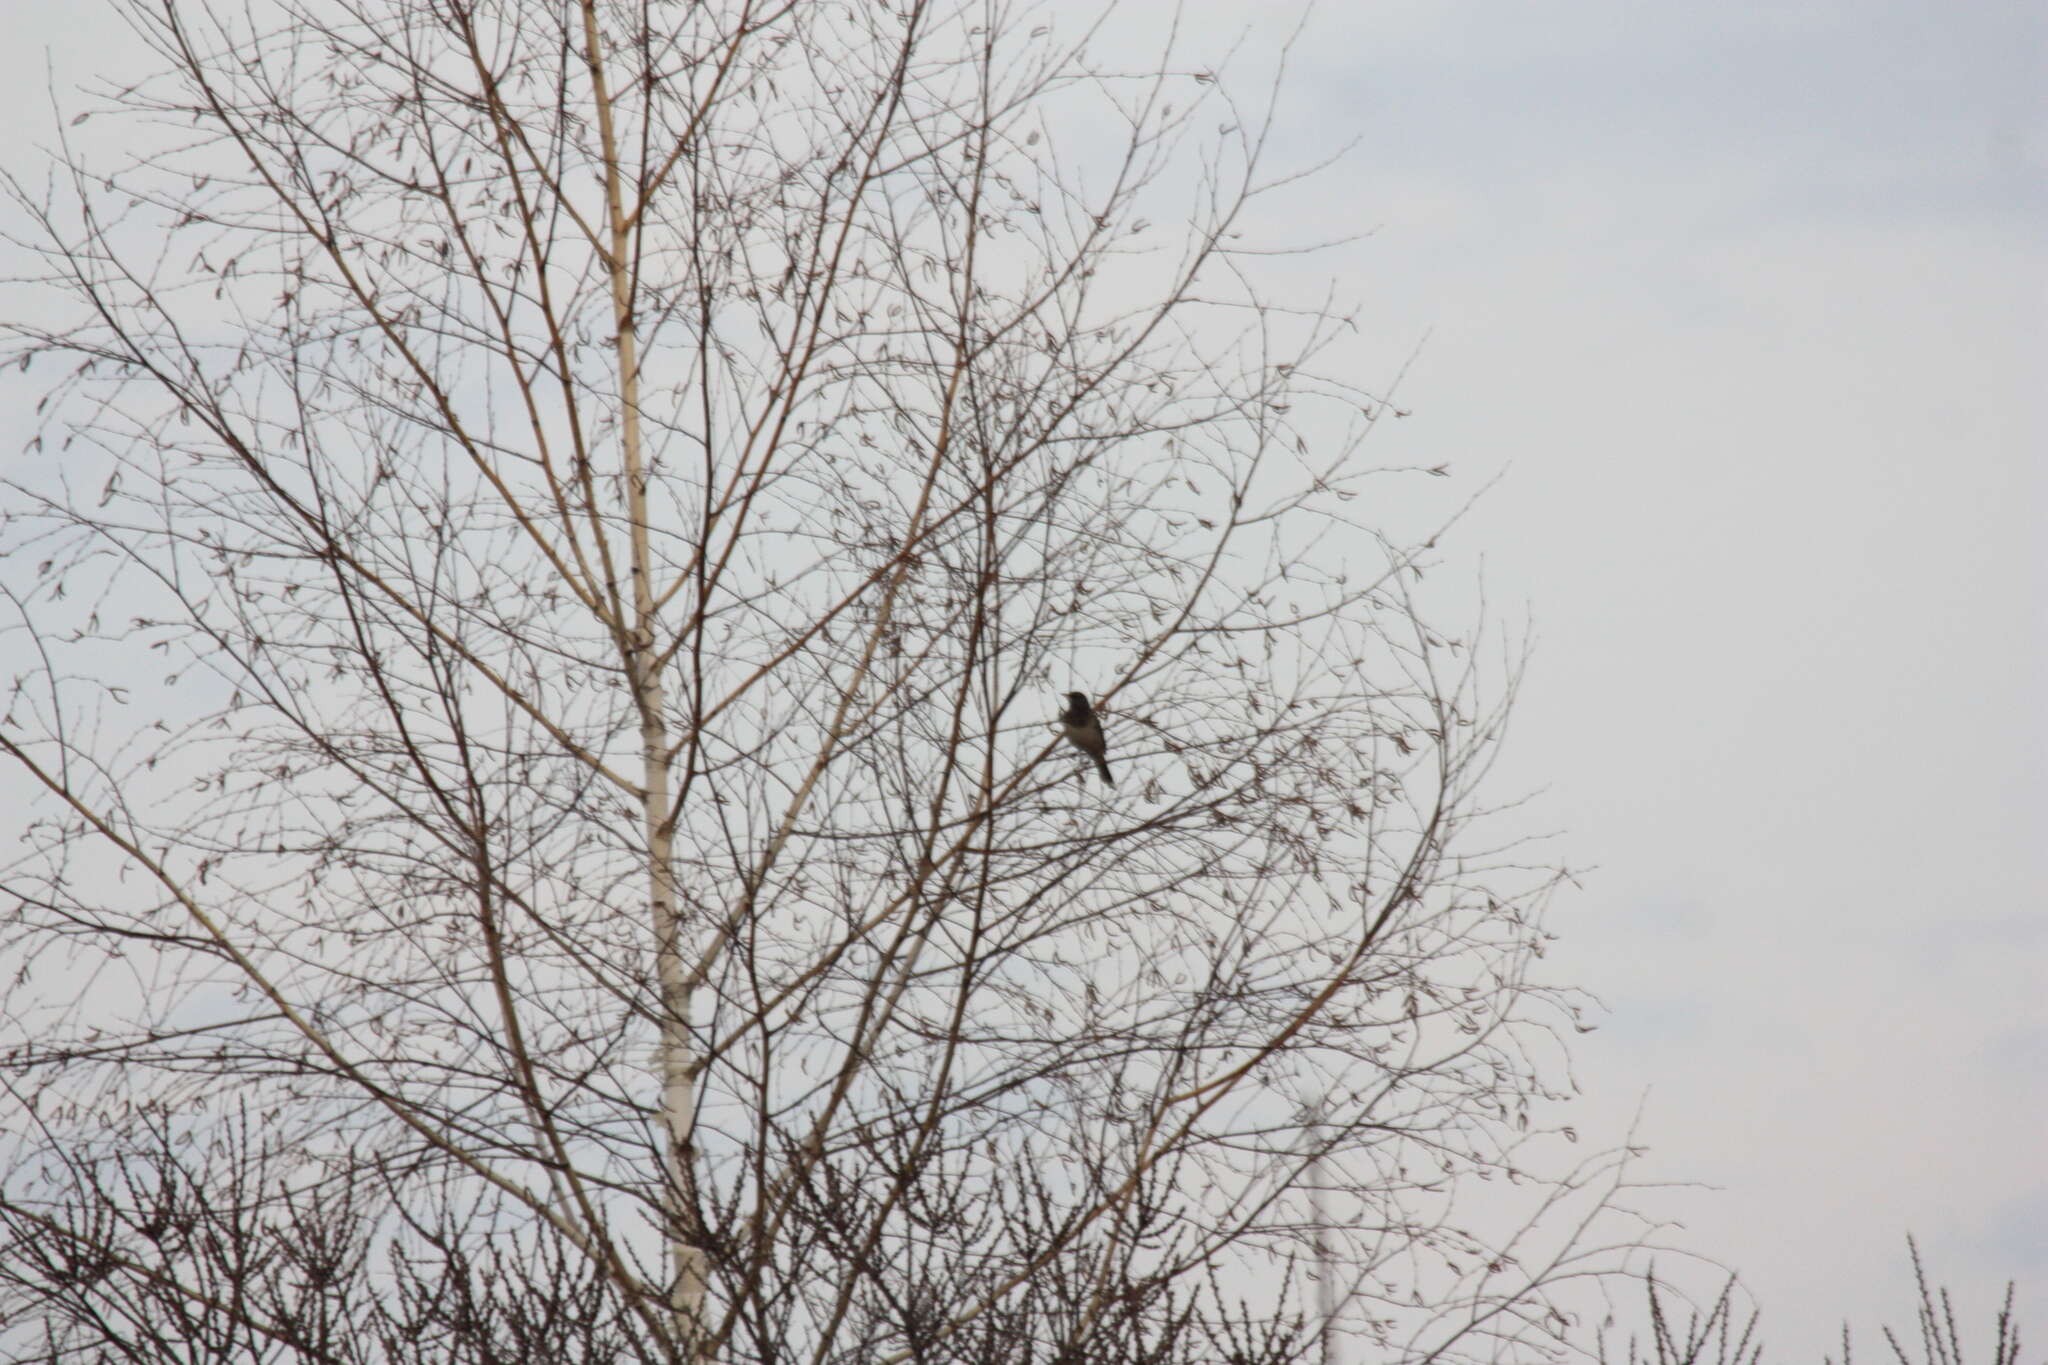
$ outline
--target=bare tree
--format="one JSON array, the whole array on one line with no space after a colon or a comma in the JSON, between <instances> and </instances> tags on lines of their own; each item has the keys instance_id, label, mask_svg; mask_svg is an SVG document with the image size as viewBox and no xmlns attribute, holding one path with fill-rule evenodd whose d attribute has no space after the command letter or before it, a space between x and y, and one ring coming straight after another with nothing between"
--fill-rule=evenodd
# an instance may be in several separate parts
<instances>
[{"instance_id":1,"label":"bare tree","mask_svg":"<svg viewBox=\"0 0 2048 1365\"><path fill-rule=\"evenodd\" d=\"M1551 1094L1575 1002L1531 976L1554 872L1488 834L1480 795L1516 662L1430 626L1413 595L1423 552L1370 530L1362 441L1388 403L1317 369L1343 314L1273 301L1240 235L1266 192L1265 125L1207 71L1106 69L1050 16L1006 4L277 0L242 9L124 0L164 73L104 101L133 120L125 165L61 148L48 184L13 181L20 288L14 359L60 370L4 516L9 684L0 747L33 795L5 877L7 1141L0 1343L18 1359L1255 1362L1307 1358L1320 1338L1294 1274L1317 1240L1302 1194L1313 1168L1345 1327L1416 1361L1566 1350L1557 1284L1611 1267L1621 1246L1588 1229L1618 1179L1612 1157L1540 1175L1530 1107ZM1051 721L1077 688L1105 717L1116 786L1095 785ZM1512 1225L1487 1233L1458 1202L1475 1176L1533 1192Z\"/></svg>"}]
</instances>

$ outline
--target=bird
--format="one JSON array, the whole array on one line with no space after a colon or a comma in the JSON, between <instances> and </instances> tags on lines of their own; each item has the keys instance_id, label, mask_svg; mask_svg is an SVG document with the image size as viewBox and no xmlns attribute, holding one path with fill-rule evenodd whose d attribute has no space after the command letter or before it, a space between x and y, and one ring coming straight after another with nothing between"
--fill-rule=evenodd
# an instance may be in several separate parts
<instances>
[{"instance_id":1,"label":"bird","mask_svg":"<svg viewBox=\"0 0 2048 1365\"><path fill-rule=\"evenodd\" d=\"M1102 725L1085 694L1078 692L1068 692L1067 707L1060 717L1062 732L1067 742L1092 758L1104 785L1113 785L1113 778L1105 757L1106 742Z\"/></svg>"}]
</instances>

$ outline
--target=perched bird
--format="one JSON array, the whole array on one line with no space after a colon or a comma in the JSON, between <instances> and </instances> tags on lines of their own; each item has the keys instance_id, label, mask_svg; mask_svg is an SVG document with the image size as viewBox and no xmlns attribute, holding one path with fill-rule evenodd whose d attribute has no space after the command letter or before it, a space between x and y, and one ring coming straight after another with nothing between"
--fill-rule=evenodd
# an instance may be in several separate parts
<instances>
[{"instance_id":1,"label":"perched bird","mask_svg":"<svg viewBox=\"0 0 2048 1365\"><path fill-rule=\"evenodd\" d=\"M1102 726L1086 695L1079 692L1069 692L1067 696L1068 704L1060 719L1063 734L1068 743L1091 757L1102 780L1107 786L1114 783L1106 758L1106 742Z\"/></svg>"}]
</instances>

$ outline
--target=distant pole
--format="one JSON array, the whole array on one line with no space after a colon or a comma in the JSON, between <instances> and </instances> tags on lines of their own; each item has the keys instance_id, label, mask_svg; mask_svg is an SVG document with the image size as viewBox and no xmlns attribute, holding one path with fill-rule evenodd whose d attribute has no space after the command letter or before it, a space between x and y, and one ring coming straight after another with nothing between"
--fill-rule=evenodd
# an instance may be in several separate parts
<instances>
[{"instance_id":1,"label":"distant pole","mask_svg":"<svg viewBox=\"0 0 2048 1365\"><path fill-rule=\"evenodd\" d=\"M1337 1308L1332 1254L1325 1204L1324 1099L1319 1096L1311 1105L1308 1137L1311 1144L1311 1158L1307 1178L1313 1234L1313 1257L1316 1285L1316 1310L1319 1322L1320 1365L1339 1365L1335 1323Z\"/></svg>"}]
</instances>

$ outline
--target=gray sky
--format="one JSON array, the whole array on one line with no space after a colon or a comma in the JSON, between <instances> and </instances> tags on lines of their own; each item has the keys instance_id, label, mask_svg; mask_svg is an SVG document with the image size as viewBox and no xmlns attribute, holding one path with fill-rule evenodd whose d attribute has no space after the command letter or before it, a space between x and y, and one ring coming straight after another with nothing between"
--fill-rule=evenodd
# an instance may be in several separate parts
<instances>
[{"instance_id":1,"label":"gray sky","mask_svg":"<svg viewBox=\"0 0 2048 1365\"><path fill-rule=\"evenodd\" d=\"M1959 1291L1967 1344L1984 1351L1997 1291L2017 1277L2035 1359L2048 1324L2048 665L2040 523L2048 508L2043 249L2048 196L2043 9L2018 3L1552 4L1401 0L1324 6L1297 55L1286 127L1305 146L1356 135L1361 145L1317 190L1375 235L1350 253L1379 374L1431 335L1400 396L1416 415L1380 436L1388 463L1451 463L1465 486L1513 468L1448 545L1482 555L1494 607L1532 613L1539 647L1499 778L1503 789L1546 788L1530 817L1588 877L1556 906L1552 976L1589 986L1613 1011L1576 1054L1595 1133L1613 1135L1642 1102L1647 1174L1718 1185L1650 1201L1688 1224L1673 1240L1739 1269L1763 1304L1775 1359L1817 1362L1847 1316L1870 1351L1879 1322L1912 1331L1905 1233L1916 1231L1934 1274Z\"/></svg>"},{"instance_id":2,"label":"gray sky","mask_svg":"<svg viewBox=\"0 0 2048 1365\"><path fill-rule=\"evenodd\" d=\"M1282 152L1359 148L1292 202L1318 235L1372 231L1334 259L1363 307L1359 381L1386 378L1429 335L1400 397L1415 415L1375 436L1388 464L1452 464L1459 495L1512 468L1447 545L1454 562L1484 572L1497 611L1532 615L1539 646L1496 791L1543 788L1527 819L1562 832L1557 855L1591 872L1556 906L1551 976L1595 991L1612 1012L1577 1052L1589 1142L1618 1140L1640 1103L1647 1175L1711 1184L1649 1201L1687 1224L1672 1240L1740 1270L1763 1305L1774 1360L1817 1363L1847 1316L1870 1352L1879 1322L1911 1328L1904 1234L1916 1231L1936 1277L1957 1289L1967 1343L1982 1351L1997 1290L2016 1277L2035 1348L2048 1333L2048 791L2048 630L2044 630L2044 199L2048 199L2043 10L2020 0L1802 0L1683 5L1395 0L1325 5L1293 60ZM17 40L0 65L30 135L41 140L45 56L73 76L101 68L115 24L87 6L11 15ZM1191 52L1247 23L1246 5L1191 6ZM1282 29L1254 18L1254 46Z\"/></svg>"}]
</instances>

